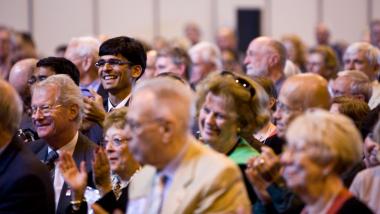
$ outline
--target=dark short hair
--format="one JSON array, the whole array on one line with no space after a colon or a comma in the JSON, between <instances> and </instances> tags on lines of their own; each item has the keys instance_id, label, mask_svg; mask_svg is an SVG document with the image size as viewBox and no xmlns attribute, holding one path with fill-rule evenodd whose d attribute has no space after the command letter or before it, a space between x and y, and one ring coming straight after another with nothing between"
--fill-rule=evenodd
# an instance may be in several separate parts
<instances>
[{"instance_id":1,"label":"dark short hair","mask_svg":"<svg viewBox=\"0 0 380 214\"><path fill-rule=\"evenodd\" d=\"M121 37L117 37L109 39L102 43L99 49L99 56L110 55L116 55L120 54L121 55L127 59L134 65L140 65L142 69L142 72L140 76L142 76L145 70L146 66L146 62L147 58L145 50L142 44L137 40L129 37L123 36L119 36Z\"/></svg>"},{"instance_id":2,"label":"dark short hair","mask_svg":"<svg viewBox=\"0 0 380 214\"><path fill-rule=\"evenodd\" d=\"M77 68L71 61L65 58L61 57L48 57L42 59L38 61L36 66L39 67L48 67L55 71L56 74L65 74L69 76L75 83L75 84L79 86L80 76L79 70Z\"/></svg>"}]
</instances>

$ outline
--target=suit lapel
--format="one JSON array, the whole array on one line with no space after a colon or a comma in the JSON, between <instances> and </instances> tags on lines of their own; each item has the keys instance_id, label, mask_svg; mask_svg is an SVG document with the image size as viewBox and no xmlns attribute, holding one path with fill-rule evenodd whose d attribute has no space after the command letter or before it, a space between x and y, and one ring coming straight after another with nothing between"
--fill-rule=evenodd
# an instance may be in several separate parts
<instances>
[{"instance_id":1,"label":"suit lapel","mask_svg":"<svg viewBox=\"0 0 380 214\"><path fill-rule=\"evenodd\" d=\"M194 161L194 156L197 156L199 151L198 151L196 143L199 142L189 142L189 144L185 155L177 169L174 176L173 181L169 189L162 208L162 213L166 213L169 211L175 211L179 208L186 196L186 190L193 180L195 175L196 165L196 161Z\"/></svg>"}]
</instances>

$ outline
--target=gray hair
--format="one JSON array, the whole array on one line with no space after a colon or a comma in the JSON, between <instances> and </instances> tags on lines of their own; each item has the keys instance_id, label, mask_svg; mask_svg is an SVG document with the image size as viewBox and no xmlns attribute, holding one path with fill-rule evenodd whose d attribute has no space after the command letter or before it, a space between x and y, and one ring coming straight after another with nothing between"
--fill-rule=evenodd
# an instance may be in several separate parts
<instances>
[{"instance_id":1,"label":"gray hair","mask_svg":"<svg viewBox=\"0 0 380 214\"><path fill-rule=\"evenodd\" d=\"M312 148L312 152L308 153L310 158L316 163L321 166L326 166L331 163L335 163L333 167L333 172L339 174L343 173L353 165L361 160L362 154L362 137L352 121L347 116L335 114L321 109L310 109L303 114L297 117L290 125L286 133L286 137L288 145L298 147L296 148L305 147Z\"/></svg>"},{"instance_id":2,"label":"gray hair","mask_svg":"<svg viewBox=\"0 0 380 214\"><path fill-rule=\"evenodd\" d=\"M365 54L366 58L371 66L376 66L380 64L380 53L379 49L375 47L368 43L364 42L357 42L348 46L344 54L343 59L345 59L349 56L348 55L354 54L360 52L365 52Z\"/></svg>"},{"instance_id":3,"label":"gray hair","mask_svg":"<svg viewBox=\"0 0 380 214\"><path fill-rule=\"evenodd\" d=\"M100 41L97 39L93 37L88 36L86 37L78 37L72 38L68 44L68 49L73 48L74 48L74 52L78 54L78 55L82 57L85 56L91 56L95 58L97 58L100 45Z\"/></svg>"},{"instance_id":4,"label":"gray hair","mask_svg":"<svg viewBox=\"0 0 380 214\"><path fill-rule=\"evenodd\" d=\"M23 104L20 97L19 96L15 89L7 82L1 79L0 80L0 94L1 92L0 101L0 117L1 119L0 128L2 132L6 132L11 135L13 135L17 130L19 128L22 116L23 108Z\"/></svg>"},{"instance_id":5,"label":"gray hair","mask_svg":"<svg viewBox=\"0 0 380 214\"><path fill-rule=\"evenodd\" d=\"M218 71L222 69L221 54L221 53L218 47L215 45L209 42L200 42L192 47L189 51L189 55L192 57L194 57L194 55L199 55L203 61L213 63Z\"/></svg>"},{"instance_id":6,"label":"gray hair","mask_svg":"<svg viewBox=\"0 0 380 214\"><path fill-rule=\"evenodd\" d=\"M83 113L83 102L80 89L79 88L69 76L65 74L56 74L58 75L53 75L42 81L37 83L33 86L33 93L36 89L43 88L44 88L48 86L54 86L58 88L58 96L56 101L60 104L64 106L75 105L77 105L79 109L79 113L75 121L79 124L81 121Z\"/></svg>"},{"instance_id":7,"label":"gray hair","mask_svg":"<svg viewBox=\"0 0 380 214\"><path fill-rule=\"evenodd\" d=\"M165 104L165 107L169 109L181 123L183 130L184 131L188 132L195 112L194 103L194 94L188 85L186 85L179 81L169 77L162 76L151 79L145 80L137 84L133 90L132 95L132 103L133 101L133 96L138 93L144 91L148 91L155 95L156 99L163 103L167 101L171 102L175 102L175 104ZM161 109L164 106L160 106Z\"/></svg>"},{"instance_id":8,"label":"gray hair","mask_svg":"<svg viewBox=\"0 0 380 214\"><path fill-rule=\"evenodd\" d=\"M352 95L357 95L361 94L364 95L365 101L368 103L372 95L372 84L368 76L364 73L360 71L354 70L345 70L347 71L342 71L338 73L338 78L341 77L345 77L350 79L351 81L350 89Z\"/></svg>"}]
</instances>

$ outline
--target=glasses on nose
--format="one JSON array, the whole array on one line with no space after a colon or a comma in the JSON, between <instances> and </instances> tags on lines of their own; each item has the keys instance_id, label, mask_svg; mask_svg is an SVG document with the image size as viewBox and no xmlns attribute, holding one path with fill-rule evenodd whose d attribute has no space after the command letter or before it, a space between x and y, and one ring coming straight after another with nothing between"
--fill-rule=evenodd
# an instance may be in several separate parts
<instances>
[{"instance_id":1,"label":"glasses on nose","mask_svg":"<svg viewBox=\"0 0 380 214\"><path fill-rule=\"evenodd\" d=\"M163 121L164 120L158 118L156 119L148 120L143 122L139 122L129 119L127 119L126 123L126 127L128 127L132 133L142 132L141 131L144 126L151 125L155 123L162 123Z\"/></svg>"},{"instance_id":2,"label":"glasses on nose","mask_svg":"<svg viewBox=\"0 0 380 214\"><path fill-rule=\"evenodd\" d=\"M114 138L110 140L108 140L104 138L101 143L101 145L105 147L106 146L110 143L112 144L110 145L117 147L128 141L127 139L119 138Z\"/></svg>"},{"instance_id":3,"label":"glasses on nose","mask_svg":"<svg viewBox=\"0 0 380 214\"><path fill-rule=\"evenodd\" d=\"M32 115L36 115L39 110L41 114L42 113L43 116L49 116L51 115L53 110L57 108L62 107L62 105L56 104L58 105L53 104L55 105L50 105L46 104L48 105L34 106L31 107L32 113Z\"/></svg>"},{"instance_id":4,"label":"glasses on nose","mask_svg":"<svg viewBox=\"0 0 380 214\"><path fill-rule=\"evenodd\" d=\"M284 113L288 114L292 112L297 110L296 108L292 108L289 106L285 104L278 100L276 102L276 111L280 111Z\"/></svg>"},{"instance_id":5,"label":"glasses on nose","mask_svg":"<svg viewBox=\"0 0 380 214\"><path fill-rule=\"evenodd\" d=\"M33 76L27 81L29 85L31 85L37 82L39 82L44 80L49 76L44 76L40 75L42 76Z\"/></svg>"},{"instance_id":6,"label":"glasses on nose","mask_svg":"<svg viewBox=\"0 0 380 214\"><path fill-rule=\"evenodd\" d=\"M222 71L220 74L223 76L228 76L226 75L232 76L237 84L238 84L245 89L250 93L251 98L255 96L256 92L255 88L246 80L245 79L240 77L236 75L232 72L228 71Z\"/></svg>"},{"instance_id":7,"label":"glasses on nose","mask_svg":"<svg viewBox=\"0 0 380 214\"><path fill-rule=\"evenodd\" d=\"M110 59L107 61L102 59L100 60L99 61L95 63L95 66L99 68L104 67L107 62L110 66L114 67L124 65L134 65L130 62L124 61L116 59Z\"/></svg>"}]
</instances>

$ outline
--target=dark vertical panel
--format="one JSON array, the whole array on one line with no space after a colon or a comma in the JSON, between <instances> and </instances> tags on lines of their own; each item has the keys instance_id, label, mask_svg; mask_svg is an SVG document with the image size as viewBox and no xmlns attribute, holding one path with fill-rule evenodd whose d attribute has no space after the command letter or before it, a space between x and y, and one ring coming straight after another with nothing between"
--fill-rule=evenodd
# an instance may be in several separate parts
<instances>
[{"instance_id":1,"label":"dark vertical panel","mask_svg":"<svg viewBox=\"0 0 380 214\"><path fill-rule=\"evenodd\" d=\"M27 19L28 27L28 31L29 31L31 35L33 35L34 29L34 1L32 0L28 0L28 14L27 16L28 20Z\"/></svg>"},{"instance_id":2,"label":"dark vertical panel","mask_svg":"<svg viewBox=\"0 0 380 214\"><path fill-rule=\"evenodd\" d=\"M95 36L99 35L100 31L99 33L99 0L94 0L92 6L92 24L93 32L94 36Z\"/></svg>"},{"instance_id":3,"label":"dark vertical panel","mask_svg":"<svg viewBox=\"0 0 380 214\"><path fill-rule=\"evenodd\" d=\"M240 52L245 52L249 44L252 39L261 35L261 10L259 9L238 9L237 14L238 12L238 21L237 25L238 39L238 47Z\"/></svg>"}]
</instances>

